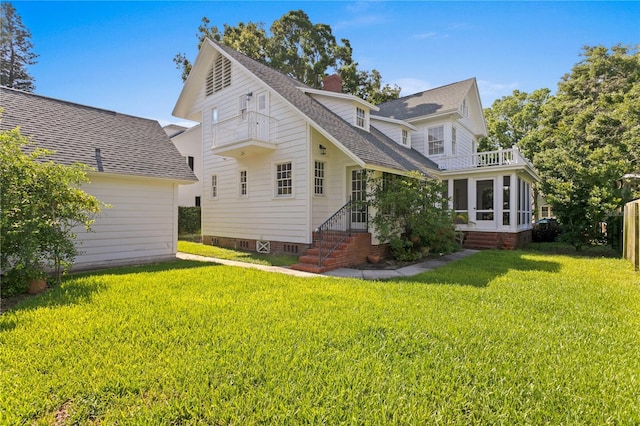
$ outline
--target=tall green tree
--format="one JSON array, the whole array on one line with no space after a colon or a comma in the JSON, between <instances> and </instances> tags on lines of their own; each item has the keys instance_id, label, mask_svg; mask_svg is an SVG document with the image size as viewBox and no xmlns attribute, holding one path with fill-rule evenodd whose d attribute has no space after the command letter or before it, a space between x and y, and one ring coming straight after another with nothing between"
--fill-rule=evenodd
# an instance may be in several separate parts
<instances>
[{"instance_id":1,"label":"tall green tree","mask_svg":"<svg viewBox=\"0 0 640 426\"><path fill-rule=\"evenodd\" d=\"M35 90L34 79L27 71L27 67L37 63L36 58L39 56L32 51L33 47L31 40L31 33L24 25L20 16L10 2L0 2L0 85L31 92Z\"/></svg>"},{"instance_id":2,"label":"tall green tree","mask_svg":"<svg viewBox=\"0 0 640 426\"><path fill-rule=\"evenodd\" d=\"M543 176L542 189L564 227L563 237L578 249L590 243L597 235L598 223L606 221L609 215L625 202L625 194L614 184L623 174L640 170L640 57L639 50L618 45L609 49L603 46L585 47L582 54L583 58L559 83L557 94L551 98L543 108L543 121L533 137L540 141L540 152L536 155L534 164Z\"/></svg>"},{"instance_id":3,"label":"tall green tree","mask_svg":"<svg viewBox=\"0 0 640 426\"><path fill-rule=\"evenodd\" d=\"M346 39L336 40L329 25L312 23L306 13L300 9L286 13L272 24L268 35L263 23L241 22L236 26L224 25L222 31L215 25L210 25L210 20L204 16L198 30L199 48L207 37L233 48L256 60L290 76L314 88L320 88L322 80L330 70L339 74L343 81L343 91L356 95L375 104L398 98L400 91L398 86L383 85L381 75L377 70L367 71L358 68L358 63L353 60L350 42ZM181 73L185 82L193 66L185 54L179 53L172 59Z\"/></svg>"},{"instance_id":4,"label":"tall green tree","mask_svg":"<svg viewBox=\"0 0 640 426\"><path fill-rule=\"evenodd\" d=\"M508 149L514 146L520 148L528 159L533 160L540 147L539 141L535 140L535 132L540 127L542 115L542 108L550 98L550 90L545 88L536 90L529 94L515 89L512 94L495 100L491 107L484 110L489 135L481 141L479 149L485 151L500 148Z\"/></svg>"}]
</instances>

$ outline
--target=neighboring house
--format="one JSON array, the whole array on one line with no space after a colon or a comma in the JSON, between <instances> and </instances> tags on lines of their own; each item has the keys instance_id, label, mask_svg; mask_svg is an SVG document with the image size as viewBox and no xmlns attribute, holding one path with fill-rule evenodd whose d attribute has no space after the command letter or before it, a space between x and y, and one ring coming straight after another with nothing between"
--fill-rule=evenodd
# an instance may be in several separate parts
<instances>
[{"instance_id":1,"label":"neighboring house","mask_svg":"<svg viewBox=\"0 0 640 426\"><path fill-rule=\"evenodd\" d=\"M205 40L173 111L176 117L201 122L203 166L202 233L204 243L251 250L305 254L296 268L319 271L364 261L368 254L383 253L387 247L375 238L368 221L369 211L361 201L366 197L366 175L403 174L416 170L429 177L447 181L452 208L456 210L459 230L465 232L467 247L516 247L530 240L532 215L531 185L538 178L530 163L515 149L476 153L476 141L487 133L475 78L375 106L355 96L342 93L339 78L332 76L325 80L324 90L313 89L228 47ZM338 234L349 228L353 235L335 248L327 246L326 234Z\"/></svg>"},{"instance_id":2,"label":"neighboring house","mask_svg":"<svg viewBox=\"0 0 640 426\"><path fill-rule=\"evenodd\" d=\"M90 182L81 188L113 207L102 210L92 227L93 233L78 229L76 242L80 253L75 262L74 270L120 265L152 262L174 258L177 250L177 225L178 185L197 181L195 177L158 123L154 121L1 87L0 105L4 110L0 123L0 131L19 127L22 135L30 137L36 146L52 150L56 153L46 158L62 164L83 163L93 168L88 174Z\"/></svg>"},{"instance_id":3,"label":"neighboring house","mask_svg":"<svg viewBox=\"0 0 640 426\"><path fill-rule=\"evenodd\" d=\"M190 168L200 181L202 178L202 138L200 124L189 128L175 124L171 124L163 127L163 128ZM179 185L179 206L201 206L201 201L202 187L200 184Z\"/></svg>"}]
</instances>

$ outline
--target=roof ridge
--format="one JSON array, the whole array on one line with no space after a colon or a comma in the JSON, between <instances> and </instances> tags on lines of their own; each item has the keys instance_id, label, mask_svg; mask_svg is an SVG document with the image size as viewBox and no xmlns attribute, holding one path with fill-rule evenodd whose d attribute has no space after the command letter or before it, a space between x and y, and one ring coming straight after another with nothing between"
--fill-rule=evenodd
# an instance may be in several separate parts
<instances>
[{"instance_id":1,"label":"roof ridge","mask_svg":"<svg viewBox=\"0 0 640 426\"><path fill-rule=\"evenodd\" d=\"M400 97L396 99L387 102L392 102L407 98L413 97L419 95L425 94L427 92L443 89L448 87L451 86L472 81L477 79L475 77L471 77L471 78L466 79L436 87L422 91Z\"/></svg>"},{"instance_id":2,"label":"roof ridge","mask_svg":"<svg viewBox=\"0 0 640 426\"><path fill-rule=\"evenodd\" d=\"M142 117L116 111L104 108L97 107L76 102L53 97L31 92L24 91L19 89L12 88L5 86L0 86L0 90L6 90L19 93L25 95L36 97L46 100L68 105L78 107L84 108L114 115L124 116L137 119L158 122L158 120L150 118Z\"/></svg>"}]
</instances>

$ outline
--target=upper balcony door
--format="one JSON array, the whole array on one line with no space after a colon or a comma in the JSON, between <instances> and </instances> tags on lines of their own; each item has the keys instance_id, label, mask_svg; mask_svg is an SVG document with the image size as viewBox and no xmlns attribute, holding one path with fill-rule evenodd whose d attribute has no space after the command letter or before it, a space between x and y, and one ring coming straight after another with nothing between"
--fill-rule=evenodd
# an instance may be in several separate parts
<instances>
[{"instance_id":1,"label":"upper balcony door","mask_svg":"<svg viewBox=\"0 0 640 426\"><path fill-rule=\"evenodd\" d=\"M269 101L267 91L258 92L255 97L255 103L254 107L257 114L255 114L256 126L256 135L257 139L266 140L270 140L270 128L269 105Z\"/></svg>"},{"instance_id":2,"label":"upper balcony door","mask_svg":"<svg viewBox=\"0 0 640 426\"><path fill-rule=\"evenodd\" d=\"M479 180L476 180L476 191L475 214L475 221L478 228L492 229L495 228L495 200L494 179L483 179Z\"/></svg>"}]
</instances>

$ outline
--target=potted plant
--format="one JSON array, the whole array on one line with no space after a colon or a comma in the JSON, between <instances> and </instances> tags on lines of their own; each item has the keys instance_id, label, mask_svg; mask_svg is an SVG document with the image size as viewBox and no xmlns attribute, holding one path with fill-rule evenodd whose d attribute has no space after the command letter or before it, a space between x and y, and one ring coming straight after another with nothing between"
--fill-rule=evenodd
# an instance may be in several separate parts
<instances>
[{"instance_id":1,"label":"potted plant","mask_svg":"<svg viewBox=\"0 0 640 426\"><path fill-rule=\"evenodd\" d=\"M25 279L28 285L27 289L27 293L32 294L37 294L42 292L46 289L47 279L47 275L39 264L35 264L29 266L24 269L24 273Z\"/></svg>"}]
</instances>

